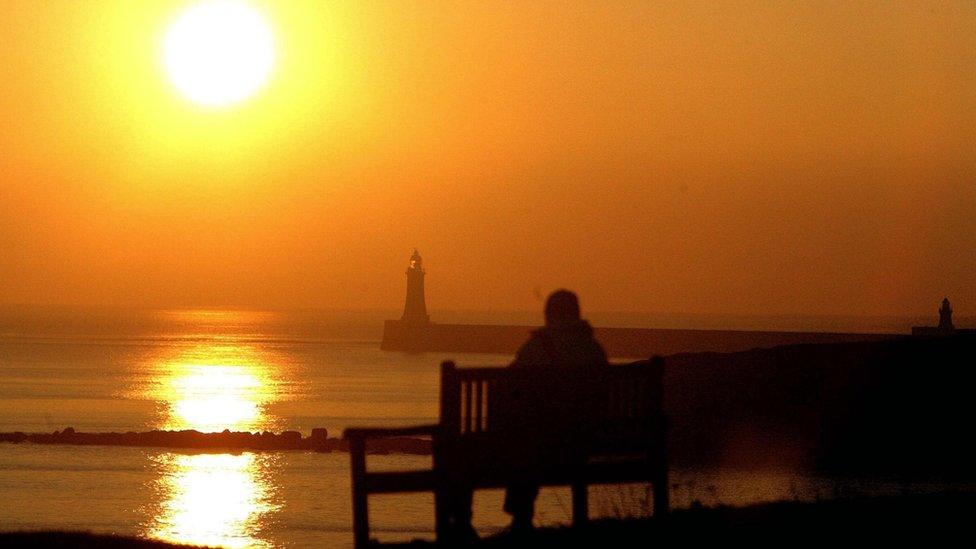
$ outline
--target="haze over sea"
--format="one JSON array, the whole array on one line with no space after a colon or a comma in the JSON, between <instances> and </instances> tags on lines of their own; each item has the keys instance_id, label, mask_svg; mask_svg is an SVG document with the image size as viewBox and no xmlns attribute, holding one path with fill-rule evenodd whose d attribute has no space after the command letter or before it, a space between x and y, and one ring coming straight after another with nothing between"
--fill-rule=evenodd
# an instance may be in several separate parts
<instances>
[{"instance_id":1,"label":"haze over sea","mask_svg":"<svg viewBox=\"0 0 976 549\"><path fill-rule=\"evenodd\" d=\"M307 436L314 427L325 427L336 437L346 426L399 425L433 422L437 415L438 363L448 357L463 365L504 365L511 357L468 354L404 354L379 351L382 319L396 317L395 311L348 312L175 311L7 306L0 308L0 431L48 432L69 427L89 432L173 429L260 431L298 430ZM181 542L228 546L351 545L348 455L295 452L209 454L146 448L51 446L0 444L0 529L75 529L132 534ZM894 488L879 482L843 481L810 477L794 472L675 471L673 477L675 503L738 504L767 500L822 497L849 490L886 491ZM882 332L905 332L912 324L931 323L931 319L830 317L720 317L594 313L593 324L659 327ZM371 516L374 534L384 540L429 536L433 528L432 496L411 495L373 498ZM615 516L643 512L644 488L594 488L593 514ZM475 526L484 533L504 528L508 517L501 512L501 491L488 491L475 496ZM543 525L569 521L569 491L554 489L540 495L538 519ZM434 313L435 320L538 324L536 313ZM371 456L370 467L428 467L426 456Z\"/></svg>"}]
</instances>

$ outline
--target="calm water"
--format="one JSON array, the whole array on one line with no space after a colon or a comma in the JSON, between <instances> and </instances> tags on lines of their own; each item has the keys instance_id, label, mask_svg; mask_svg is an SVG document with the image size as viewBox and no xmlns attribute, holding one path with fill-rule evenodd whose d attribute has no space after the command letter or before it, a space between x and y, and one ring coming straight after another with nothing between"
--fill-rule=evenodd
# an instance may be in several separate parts
<instances>
[{"instance_id":1,"label":"calm water","mask_svg":"<svg viewBox=\"0 0 976 549\"><path fill-rule=\"evenodd\" d=\"M346 426L393 425L433 422L437 414L438 363L446 356L380 352L377 330L387 313L284 313L221 311L156 311L0 309L0 431L46 432L71 426L80 431L117 431L161 429L309 431L324 426L337 435ZM297 452L217 454L187 453L135 448L48 446L0 444L0 529L78 529L129 534L180 542L234 547L263 546L351 545L348 456ZM880 483L842 483L788 473L676 472L674 477L676 505L693 502L738 504L781 499L829 497L845 490L891 491L901 488ZM373 497L371 511L373 532L383 540L431 536L434 504L430 495ZM639 485L593 489L593 514L618 516L644 513L648 494ZM475 497L475 526L485 534L506 526L500 491L485 491ZM566 523L570 518L568 490L544 490L539 499L538 521L542 524ZM429 468L429 457L374 456L370 468ZM507 357L453 354L461 365L503 364Z\"/></svg>"}]
</instances>

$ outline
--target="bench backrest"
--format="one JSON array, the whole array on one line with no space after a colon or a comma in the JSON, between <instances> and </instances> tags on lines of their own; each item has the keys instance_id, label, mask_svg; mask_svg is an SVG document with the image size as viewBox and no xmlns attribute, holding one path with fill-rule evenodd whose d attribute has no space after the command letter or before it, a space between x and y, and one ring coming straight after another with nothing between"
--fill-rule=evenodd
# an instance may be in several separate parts
<instances>
[{"instance_id":1,"label":"bench backrest","mask_svg":"<svg viewBox=\"0 0 976 549\"><path fill-rule=\"evenodd\" d=\"M586 393L576 402L586 402L585 408L563 416L556 414L556 421L579 422L585 417L586 428L585 443L591 453L628 451L641 451L659 443L663 425L662 394L664 361L659 356L648 360L595 368L574 391ZM486 367L458 369L452 361L442 363L441 372L440 419L442 436L458 441L466 439L505 438L518 422L519 414L525 411L506 409L519 406L510 396L513 389L529 383L526 372L508 368ZM558 390L548 391L544 388L534 398L548 399L561 398ZM565 430L565 425L554 426Z\"/></svg>"}]
</instances>

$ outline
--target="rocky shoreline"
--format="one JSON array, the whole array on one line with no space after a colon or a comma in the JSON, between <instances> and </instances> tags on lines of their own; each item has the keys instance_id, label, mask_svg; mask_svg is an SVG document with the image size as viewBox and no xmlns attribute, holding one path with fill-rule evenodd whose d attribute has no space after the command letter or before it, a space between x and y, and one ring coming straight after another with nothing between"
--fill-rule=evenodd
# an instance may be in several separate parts
<instances>
[{"instance_id":1,"label":"rocky shoreline","mask_svg":"<svg viewBox=\"0 0 976 549\"><path fill-rule=\"evenodd\" d=\"M208 452L239 451L291 451L348 452L348 442L340 438L329 438L327 430L322 428L313 429L310 437L303 437L299 431L285 431L278 434L266 431L259 433L226 431L215 433L205 433L194 430L168 431L160 430L118 433L114 432L94 433L79 432L70 427L49 433L0 432L0 442L68 445L144 447L178 449L189 449ZM428 455L432 452L430 440L411 437L396 437L383 439L370 440L366 451L371 454L391 454Z\"/></svg>"}]
</instances>

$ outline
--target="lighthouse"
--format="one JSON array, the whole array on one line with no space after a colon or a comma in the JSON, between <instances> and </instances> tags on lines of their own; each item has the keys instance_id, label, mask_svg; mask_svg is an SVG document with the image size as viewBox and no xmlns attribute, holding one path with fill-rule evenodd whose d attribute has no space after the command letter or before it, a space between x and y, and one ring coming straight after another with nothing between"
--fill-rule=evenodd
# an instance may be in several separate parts
<instances>
[{"instance_id":1,"label":"lighthouse","mask_svg":"<svg viewBox=\"0 0 976 549\"><path fill-rule=\"evenodd\" d=\"M943 300L939 309L939 325L935 327L928 326L912 327L912 334L915 336L930 337L947 336L962 332L971 333L976 332L976 330L957 330L954 325L952 319L953 310L947 297Z\"/></svg>"},{"instance_id":2,"label":"lighthouse","mask_svg":"<svg viewBox=\"0 0 976 549\"><path fill-rule=\"evenodd\" d=\"M422 263L422 258L417 250L415 249L410 259L409 267L406 271L407 283L406 299L403 313L401 320L407 323L414 324L425 324L429 322L429 316L427 312L425 301L424 280L425 273Z\"/></svg>"},{"instance_id":3,"label":"lighthouse","mask_svg":"<svg viewBox=\"0 0 976 549\"><path fill-rule=\"evenodd\" d=\"M950 333L955 330L952 320L952 314L953 312L948 298L944 298L944 299L939 310L940 320L938 328L943 332Z\"/></svg>"}]
</instances>

